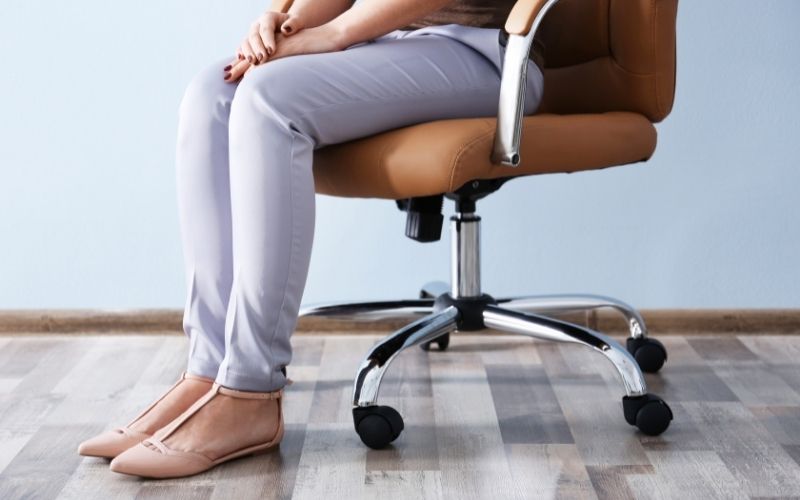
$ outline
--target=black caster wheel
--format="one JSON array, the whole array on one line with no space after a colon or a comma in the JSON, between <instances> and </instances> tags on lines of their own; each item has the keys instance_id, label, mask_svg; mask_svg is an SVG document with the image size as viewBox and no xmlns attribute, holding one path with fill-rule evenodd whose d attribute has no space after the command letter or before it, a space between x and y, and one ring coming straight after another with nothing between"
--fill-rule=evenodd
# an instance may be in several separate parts
<instances>
[{"instance_id":1,"label":"black caster wheel","mask_svg":"<svg viewBox=\"0 0 800 500\"><path fill-rule=\"evenodd\" d=\"M627 339L626 346L627 350L636 360L641 370L647 373L656 373L661 369L667 359L667 351L661 342L652 338L633 338L631 337Z\"/></svg>"},{"instance_id":2,"label":"black caster wheel","mask_svg":"<svg viewBox=\"0 0 800 500\"><path fill-rule=\"evenodd\" d=\"M631 425L638 427L642 433L652 436L656 436L661 434L668 428L673 417L671 410L667 404L659 397L651 394L646 394L642 396L623 397L623 408L626 421Z\"/></svg>"},{"instance_id":3,"label":"black caster wheel","mask_svg":"<svg viewBox=\"0 0 800 500\"><path fill-rule=\"evenodd\" d=\"M420 348L425 351L430 351L432 343L436 343L440 351L444 351L448 348L450 340L450 335L451 334L447 333L431 341L420 344Z\"/></svg>"},{"instance_id":4,"label":"black caster wheel","mask_svg":"<svg viewBox=\"0 0 800 500\"><path fill-rule=\"evenodd\" d=\"M364 444L373 449L380 449L384 448L396 439L400 434L404 428L404 423L400 414L394 409L388 406L371 406L367 407L358 407L353 409L353 414L355 429Z\"/></svg>"}]
</instances>

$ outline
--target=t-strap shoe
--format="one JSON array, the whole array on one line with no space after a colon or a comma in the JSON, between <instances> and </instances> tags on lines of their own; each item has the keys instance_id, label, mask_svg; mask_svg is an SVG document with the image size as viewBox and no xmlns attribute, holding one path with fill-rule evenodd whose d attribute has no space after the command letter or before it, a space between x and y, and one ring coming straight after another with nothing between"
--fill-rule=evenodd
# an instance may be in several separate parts
<instances>
[{"instance_id":1,"label":"t-strap shoe","mask_svg":"<svg viewBox=\"0 0 800 500\"><path fill-rule=\"evenodd\" d=\"M110 469L116 472L150 478L171 478L188 476L203 472L229 460L246 455L255 455L266 452L279 445L284 435L284 423L281 404L283 393L282 389L271 392L255 392L234 390L214 383L210 391L182 414L164 427L155 432L153 436L130 448L115 458L110 464ZM243 444L242 446L215 459L196 451L182 451L171 448L163 442L203 407L220 394L236 398L251 399L276 400L276 407L278 414L277 428L273 436L265 442ZM218 433L225 433L225 429L218 429Z\"/></svg>"},{"instance_id":2,"label":"t-strap shoe","mask_svg":"<svg viewBox=\"0 0 800 500\"><path fill-rule=\"evenodd\" d=\"M191 374L184 371L175 383L155 401L146 408L129 423L124 426L109 430L80 443L78 450L79 455L106 458L113 458L129 448L152 436L151 434L135 430L130 427L151 410L186 379L199 380L214 383L213 379Z\"/></svg>"}]
</instances>

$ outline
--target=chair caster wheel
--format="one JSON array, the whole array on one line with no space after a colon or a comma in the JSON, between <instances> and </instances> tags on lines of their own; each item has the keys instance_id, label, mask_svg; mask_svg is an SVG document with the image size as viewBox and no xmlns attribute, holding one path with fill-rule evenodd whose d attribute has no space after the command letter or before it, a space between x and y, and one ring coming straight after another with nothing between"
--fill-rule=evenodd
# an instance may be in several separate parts
<instances>
[{"instance_id":1,"label":"chair caster wheel","mask_svg":"<svg viewBox=\"0 0 800 500\"><path fill-rule=\"evenodd\" d=\"M634 425L640 429L640 431L647 435L654 436L660 435L668 428L673 417L671 410L667 404L659 397L651 394L646 394L642 396L623 397L623 407L625 419L630 425Z\"/></svg>"},{"instance_id":2,"label":"chair caster wheel","mask_svg":"<svg viewBox=\"0 0 800 500\"><path fill-rule=\"evenodd\" d=\"M430 351L431 345L435 342L438 346L440 351L444 351L448 348L450 340L450 335L451 334L447 333L431 341L420 344L420 348L425 351Z\"/></svg>"},{"instance_id":3,"label":"chair caster wheel","mask_svg":"<svg viewBox=\"0 0 800 500\"><path fill-rule=\"evenodd\" d=\"M353 414L355 429L364 444L373 449L380 449L385 447L395 440L400 434L404 428L404 423L400 414L394 409L388 406L370 406L366 407L357 407L353 409Z\"/></svg>"},{"instance_id":4,"label":"chair caster wheel","mask_svg":"<svg viewBox=\"0 0 800 500\"><path fill-rule=\"evenodd\" d=\"M662 368L667 358L667 353L666 349L660 341L650 338L631 338L627 338L626 346L627 350L636 360L641 370L647 373L656 373Z\"/></svg>"}]
</instances>

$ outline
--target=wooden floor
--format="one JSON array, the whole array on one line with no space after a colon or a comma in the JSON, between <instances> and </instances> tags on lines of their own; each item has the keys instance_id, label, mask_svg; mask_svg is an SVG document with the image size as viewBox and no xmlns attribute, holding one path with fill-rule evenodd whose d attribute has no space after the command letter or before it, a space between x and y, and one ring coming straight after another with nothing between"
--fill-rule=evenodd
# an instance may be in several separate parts
<instances>
[{"instance_id":1,"label":"wooden floor","mask_svg":"<svg viewBox=\"0 0 800 500\"><path fill-rule=\"evenodd\" d=\"M288 372L295 382L286 393L287 432L279 452L233 461L204 474L181 480L144 480L109 472L106 460L80 457L74 452L79 441L129 419L173 382L185 364L186 339L173 335L120 336L40 335L0 337L0 499L211 498L215 499L282 498L316 499L403 498L503 499L508 498L678 498L682 499L800 497L800 336L663 336L671 357L661 375L647 377L651 390L668 400L676 417L671 428L660 438L645 437L624 422L620 403L621 387L610 364L587 349L503 336L456 335L446 353L409 350L396 360L382 387L382 402L398 409L405 417L406 429L390 450L366 450L353 430L350 409L351 385L356 365L378 336L303 335L294 337L295 355Z\"/></svg>"}]
</instances>

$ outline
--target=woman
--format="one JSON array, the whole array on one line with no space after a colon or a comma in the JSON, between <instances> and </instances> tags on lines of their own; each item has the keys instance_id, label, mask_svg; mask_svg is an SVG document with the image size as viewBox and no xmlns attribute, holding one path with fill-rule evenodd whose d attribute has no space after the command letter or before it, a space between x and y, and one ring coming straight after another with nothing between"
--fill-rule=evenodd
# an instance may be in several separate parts
<instances>
[{"instance_id":1,"label":"woman","mask_svg":"<svg viewBox=\"0 0 800 500\"><path fill-rule=\"evenodd\" d=\"M177 153L178 193L188 292L183 325L189 341L188 366L176 384L127 425L97 436L79 445L80 454L113 458L111 470L147 477L177 477L200 472L238 456L265 451L279 443L283 434L281 399L291 355L290 336L295 326L308 270L314 229L315 193L312 164L314 149L410 124L449 118L497 116L503 50L498 36L514 0L401 0L363 1L351 7L351 0L296 0L288 13L267 12L254 23L233 61L220 61L200 73L190 84L181 103ZM525 115L535 112L542 94L542 73L534 62L529 62Z\"/></svg>"}]
</instances>

